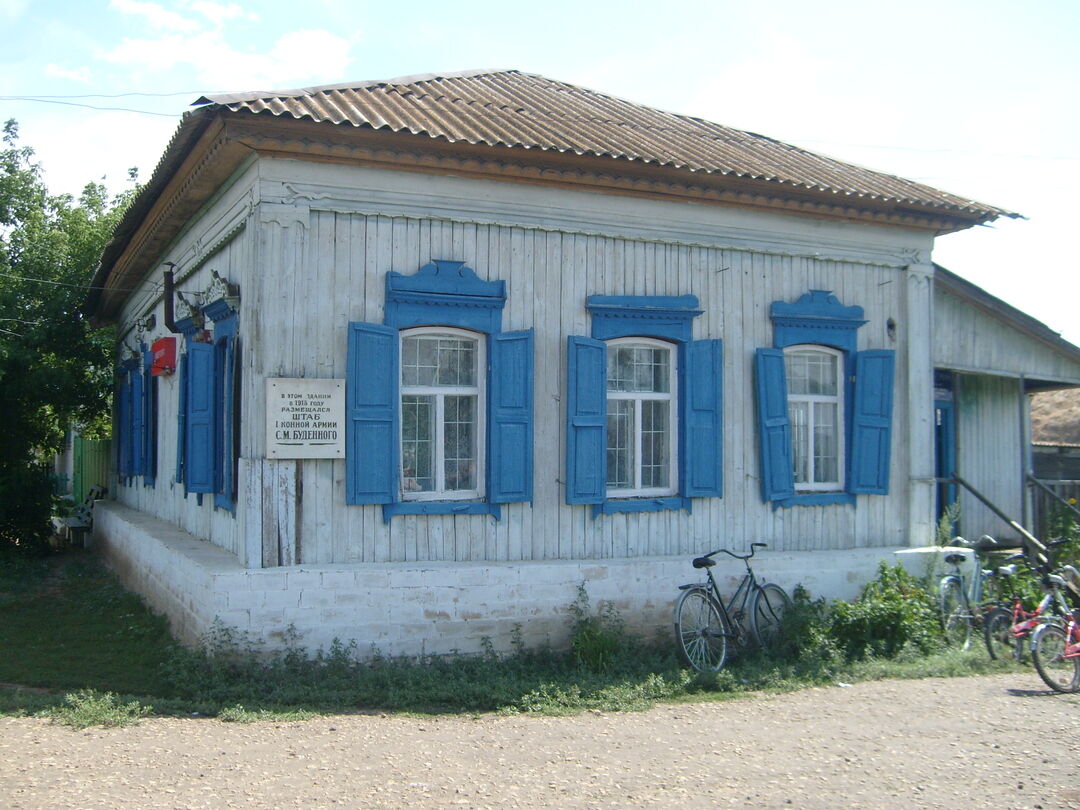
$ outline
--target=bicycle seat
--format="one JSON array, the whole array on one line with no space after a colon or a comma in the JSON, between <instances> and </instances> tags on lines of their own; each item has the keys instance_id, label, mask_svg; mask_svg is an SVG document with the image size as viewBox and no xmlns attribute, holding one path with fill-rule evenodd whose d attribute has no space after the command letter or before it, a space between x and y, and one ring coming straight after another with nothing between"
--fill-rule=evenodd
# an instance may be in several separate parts
<instances>
[{"instance_id":1,"label":"bicycle seat","mask_svg":"<svg viewBox=\"0 0 1080 810\"><path fill-rule=\"evenodd\" d=\"M951 565L959 565L965 562L967 558L963 555L957 554L950 554L944 557L944 561Z\"/></svg>"},{"instance_id":2,"label":"bicycle seat","mask_svg":"<svg viewBox=\"0 0 1080 810\"><path fill-rule=\"evenodd\" d=\"M694 559L692 563L693 567L699 569L712 567L716 565L716 561L708 557L699 557Z\"/></svg>"}]
</instances>

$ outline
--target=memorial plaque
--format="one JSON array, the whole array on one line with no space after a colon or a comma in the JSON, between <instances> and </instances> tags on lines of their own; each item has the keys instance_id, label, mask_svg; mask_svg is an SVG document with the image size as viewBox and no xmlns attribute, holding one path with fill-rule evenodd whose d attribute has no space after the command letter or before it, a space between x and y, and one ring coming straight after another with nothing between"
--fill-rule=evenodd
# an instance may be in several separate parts
<instances>
[{"instance_id":1,"label":"memorial plaque","mask_svg":"<svg viewBox=\"0 0 1080 810\"><path fill-rule=\"evenodd\" d=\"M300 459L345 458L345 381L337 379L269 378L266 382L267 402L266 457L270 459Z\"/></svg>"}]
</instances>

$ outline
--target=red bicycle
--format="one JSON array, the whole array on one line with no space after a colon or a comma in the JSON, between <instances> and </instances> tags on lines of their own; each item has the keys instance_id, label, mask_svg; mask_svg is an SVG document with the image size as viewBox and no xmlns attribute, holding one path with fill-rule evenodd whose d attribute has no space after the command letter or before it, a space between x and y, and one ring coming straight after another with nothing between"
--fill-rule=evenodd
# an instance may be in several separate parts
<instances>
[{"instance_id":1,"label":"red bicycle","mask_svg":"<svg viewBox=\"0 0 1080 810\"><path fill-rule=\"evenodd\" d=\"M1080 574L1074 566L1067 565L1044 577L1044 584L1065 618L1052 620L1040 625L1031 636L1031 649L1034 665L1041 678L1053 690L1065 693L1080 692L1080 607L1069 606L1069 600L1080 606Z\"/></svg>"},{"instance_id":2,"label":"red bicycle","mask_svg":"<svg viewBox=\"0 0 1080 810\"><path fill-rule=\"evenodd\" d=\"M987 611L983 620L984 639L990 658L995 659L1011 656L1019 663L1026 659L1027 642L1033 632L1043 622L1043 614L1052 606L1053 596L1049 590L1033 611L1026 611L1014 585L1013 577L1017 574L1018 566L1014 561L1025 561L1025 554L1019 553L1007 558L1004 565L995 569L990 576L1000 581L999 592L1009 592L1012 605L1000 604Z\"/></svg>"}]
</instances>

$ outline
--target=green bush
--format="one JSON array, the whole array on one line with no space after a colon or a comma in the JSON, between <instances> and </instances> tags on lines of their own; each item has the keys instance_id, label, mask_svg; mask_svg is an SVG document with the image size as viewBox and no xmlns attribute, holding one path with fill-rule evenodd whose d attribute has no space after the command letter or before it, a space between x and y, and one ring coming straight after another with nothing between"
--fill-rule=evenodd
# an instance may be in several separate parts
<instances>
[{"instance_id":1,"label":"green bush","mask_svg":"<svg viewBox=\"0 0 1080 810\"><path fill-rule=\"evenodd\" d=\"M137 724L140 718L150 713L152 709L135 700L122 704L118 697L110 692L103 693L88 689L84 689L64 695L65 705L54 709L51 713L55 722L81 729L92 726L119 727Z\"/></svg>"},{"instance_id":2,"label":"green bush","mask_svg":"<svg viewBox=\"0 0 1080 810\"><path fill-rule=\"evenodd\" d=\"M628 641L621 616L610 602L605 604L598 614L591 614L588 594L584 582L579 586L577 600L569 607L574 618L571 634L571 649L579 664L594 672L601 673L609 671L620 655L625 654Z\"/></svg>"},{"instance_id":3,"label":"green bush","mask_svg":"<svg viewBox=\"0 0 1080 810\"><path fill-rule=\"evenodd\" d=\"M876 578L865 586L858 600L851 602L839 600L833 603L828 620L828 634L849 661L869 657L894 657L909 647L924 655L941 647L941 634L938 608L933 596L900 565L890 566L883 562L879 566Z\"/></svg>"}]
</instances>

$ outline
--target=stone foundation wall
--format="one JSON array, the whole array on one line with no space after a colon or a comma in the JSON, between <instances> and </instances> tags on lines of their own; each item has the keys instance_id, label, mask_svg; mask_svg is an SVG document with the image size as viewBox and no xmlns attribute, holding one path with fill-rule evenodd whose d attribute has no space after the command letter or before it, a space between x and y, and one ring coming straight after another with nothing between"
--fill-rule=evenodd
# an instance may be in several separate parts
<instances>
[{"instance_id":1,"label":"stone foundation wall","mask_svg":"<svg viewBox=\"0 0 1080 810\"><path fill-rule=\"evenodd\" d=\"M647 637L671 635L672 607L680 584L703 579L687 559L670 557L580 561L342 564L245 570L235 556L149 515L113 502L99 502L95 508L94 540L126 586L141 594L153 608L169 617L174 634L184 643L195 644L217 619L271 649L285 645L288 627L297 632L301 645L312 651L328 648L332 641L355 642L358 657L480 652L488 638L496 651L509 651L517 625L527 646L567 644L573 602L583 581L594 610L600 603L613 602L632 633ZM783 553L760 552L754 560L755 573L790 590L800 582L815 596L853 598L883 560L893 563L893 548ZM739 562L722 556L716 569L724 594L733 592L744 570Z\"/></svg>"}]
</instances>

